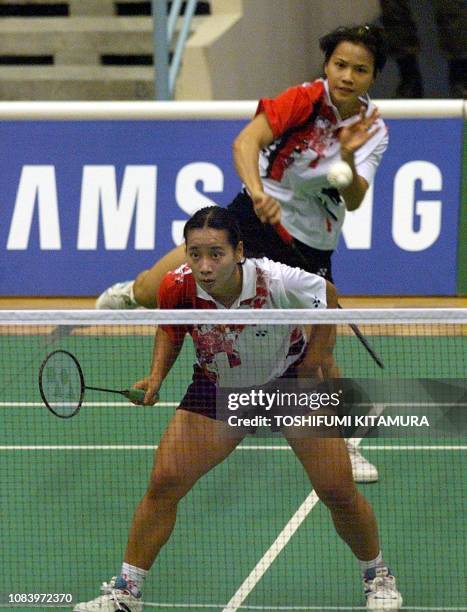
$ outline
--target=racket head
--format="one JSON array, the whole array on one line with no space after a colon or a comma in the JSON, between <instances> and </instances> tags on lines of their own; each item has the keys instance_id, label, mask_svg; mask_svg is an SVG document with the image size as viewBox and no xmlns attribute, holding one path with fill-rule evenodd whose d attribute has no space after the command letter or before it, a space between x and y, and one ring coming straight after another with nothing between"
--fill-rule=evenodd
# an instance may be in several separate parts
<instances>
[{"instance_id":1,"label":"racket head","mask_svg":"<svg viewBox=\"0 0 467 612\"><path fill-rule=\"evenodd\" d=\"M74 355L66 350L58 349L48 354L42 362L39 371L39 388L41 397L46 407L56 416L60 418L70 418L76 415L82 404L85 390L84 376L80 364Z\"/></svg>"}]
</instances>

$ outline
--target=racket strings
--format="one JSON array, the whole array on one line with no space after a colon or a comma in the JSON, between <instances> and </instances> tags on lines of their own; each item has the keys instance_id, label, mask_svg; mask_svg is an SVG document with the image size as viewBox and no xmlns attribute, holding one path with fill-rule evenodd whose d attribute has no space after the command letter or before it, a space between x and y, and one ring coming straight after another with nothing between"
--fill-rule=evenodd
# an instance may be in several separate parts
<instances>
[{"instance_id":1,"label":"racket strings","mask_svg":"<svg viewBox=\"0 0 467 612\"><path fill-rule=\"evenodd\" d=\"M82 401L84 390L84 381L80 366L76 359L69 353L65 351L55 351L46 358L41 369L40 382L41 394L46 404L56 415L64 418L72 416L79 408Z\"/></svg>"}]
</instances>

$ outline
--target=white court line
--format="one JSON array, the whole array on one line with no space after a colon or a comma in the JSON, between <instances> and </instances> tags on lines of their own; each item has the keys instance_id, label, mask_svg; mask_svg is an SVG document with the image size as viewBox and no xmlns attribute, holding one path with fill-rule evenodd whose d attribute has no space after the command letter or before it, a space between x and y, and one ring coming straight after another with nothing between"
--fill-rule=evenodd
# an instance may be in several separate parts
<instances>
[{"instance_id":1,"label":"white court line","mask_svg":"<svg viewBox=\"0 0 467 612\"><path fill-rule=\"evenodd\" d=\"M366 610L366 606L277 606L261 606L248 605L237 608L240 610L250 610L273 611L282 610L286 611L290 610L303 611L317 610L320 611L324 610L339 611ZM158 608L164 607L171 608L189 608L204 609L215 608L220 609L223 605L207 604L183 604L161 603L144 602L144 606ZM435 611L466 611L467 607L435 607L425 606L421 607L415 606L404 606L403 610L420 610L428 612Z\"/></svg>"},{"instance_id":2,"label":"white court line","mask_svg":"<svg viewBox=\"0 0 467 612\"><path fill-rule=\"evenodd\" d=\"M282 530L276 539L240 586L234 595L223 609L223 612L234 612L240 608L243 602L261 579L264 574L269 568L275 559L283 549L319 500L316 493L313 490L304 501Z\"/></svg>"},{"instance_id":3,"label":"white court line","mask_svg":"<svg viewBox=\"0 0 467 612\"><path fill-rule=\"evenodd\" d=\"M156 445L101 445L0 445L0 450L154 450L159 447ZM425 451L452 451L467 450L467 445L367 445L359 447L363 450L390 450ZM282 451L291 451L290 446L266 445L239 445L236 450L245 451L267 450Z\"/></svg>"},{"instance_id":4,"label":"white court line","mask_svg":"<svg viewBox=\"0 0 467 612\"><path fill-rule=\"evenodd\" d=\"M299 606L276 606L272 607L262 606L242 606L238 609L243 610L302 610L306 611L311 610L336 610L334 611L343 610L367 610L366 606L305 606L307 607ZM433 607L425 606L421 607L415 606L407 606L403 605L403 610L418 610L430 612L433 611L463 611L467 610L467 607Z\"/></svg>"},{"instance_id":5,"label":"white court line","mask_svg":"<svg viewBox=\"0 0 467 612\"><path fill-rule=\"evenodd\" d=\"M436 450L467 450L467 445L363 445L360 447L362 451L369 450L412 450L416 451L421 450L425 451Z\"/></svg>"},{"instance_id":6,"label":"white court line","mask_svg":"<svg viewBox=\"0 0 467 612\"><path fill-rule=\"evenodd\" d=\"M384 409L398 407L422 407L467 407L467 404L462 404L458 402L443 403L435 402L418 402L402 403L383 403ZM107 406L112 407L125 407L131 405L131 402L124 402L118 401L108 402L83 402L82 407L90 406L91 407L96 406L103 407ZM0 408L11 407L37 407L44 406L43 402L0 402ZM155 405L161 407L177 407L180 402L160 402ZM354 405L357 407L364 408L374 406L376 405L372 403L362 403Z\"/></svg>"},{"instance_id":7,"label":"white court line","mask_svg":"<svg viewBox=\"0 0 467 612\"><path fill-rule=\"evenodd\" d=\"M367 403L361 403L355 404L355 407L366 408L378 405L383 405L385 410L386 408L401 407L467 407L467 403L453 402L443 402L433 401L431 402L385 402L380 404L376 404L371 402Z\"/></svg>"},{"instance_id":8,"label":"white court line","mask_svg":"<svg viewBox=\"0 0 467 612\"><path fill-rule=\"evenodd\" d=\"M154 450L159 447L156 445L101 445L0 445L0 451L17 450ZM363 451L368 450L399 450L422 451L452 451L467 450L467 445L384 445L365 445L360 447ZM245 451L267 450L282 451L291 451L290 446L264 445L239 445L236 450Z\"/></svg>"},{"instance_id":9,"label":"white court line","mask_svg":"<svg viewBox=\"0 0 467 612\"><path fill-rule=\"evenodd\" d=\"M365 606L271 606L247 605L245 606L240 606L239 610L252 610L271 611L282 610L286 611L291 610L303 611L316 610L344 611L355 610L366 610ZM189 609L221 609L225 604L174 603L148 602L144 601L144 607L158 608ZM467 607L462 607L408 606L404 605L403 610L419 610L429 612L434 611L457 612L466 611ZM70 609L67 606L51 605L46 608ZM11 604L0 604L0 608L6 608L11 609ZM33 605L28 607L34 609Z\"/></svg>"},{"instance_id":10,"label":"white court line","mask_svg":"<svg viewBox=\"0 0 467 612\"><path fill-rule=\"evenodd\" d=\"M130 401L126 402L83 402L82 408L89 407L127 407L132 405ZM0 402L0 408L11 407L45 407L44 402ZM154 405L157 407L175 407L179 405L179 402L160 402ZM153 406L141 406L141 408L153 408Z\"/></svg>"}]
</instances>

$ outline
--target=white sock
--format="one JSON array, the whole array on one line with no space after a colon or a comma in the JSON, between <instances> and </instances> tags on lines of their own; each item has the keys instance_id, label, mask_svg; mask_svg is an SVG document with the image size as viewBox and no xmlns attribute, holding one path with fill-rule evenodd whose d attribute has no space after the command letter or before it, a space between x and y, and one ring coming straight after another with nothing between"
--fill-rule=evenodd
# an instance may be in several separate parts
<instances>
[{"instance_id":1,"label":"white sock","mask_svg":"<svg viewBox=\"0 0 467 612\"><path fill-rule=\"evenodd\" d=\"M141 593L142 585L149 571L131 565L125 562L123 562L120 575L125 579L128 585L130 591L133 595L137 595Z\"/></svg>"},{"instance_id":2,"label":"white sock","mask_svg":"<svg viewBox=\"0 0 467 612\"><path fill-rule=\"evenodd\" d=\"M371 569L374 569L378 567L384 566L384 562L381 550L378 555L375 559L368 561L358 560L362 574L365 574L365 572Z\"/></svg>"}]
</instances>

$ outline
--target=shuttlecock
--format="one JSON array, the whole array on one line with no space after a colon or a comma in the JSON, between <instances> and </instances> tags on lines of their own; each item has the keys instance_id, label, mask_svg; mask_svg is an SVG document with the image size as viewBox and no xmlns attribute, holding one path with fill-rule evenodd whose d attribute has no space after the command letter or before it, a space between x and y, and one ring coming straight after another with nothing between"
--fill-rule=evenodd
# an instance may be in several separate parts
<instances>
[{"instance_id":1,"label":"shuttlecock","mask_svg":"<svg viewBox=\"0 0 467 612\"><path fill-rule=\"evenodd\" d=\"M352 182L353 178L353 173L351 168L348 163L344 161L340 161L333 164L329 170L327 174L327 180L333 187L338 188L344 188L348 186Z\"/></svg>"}]
</instances>

